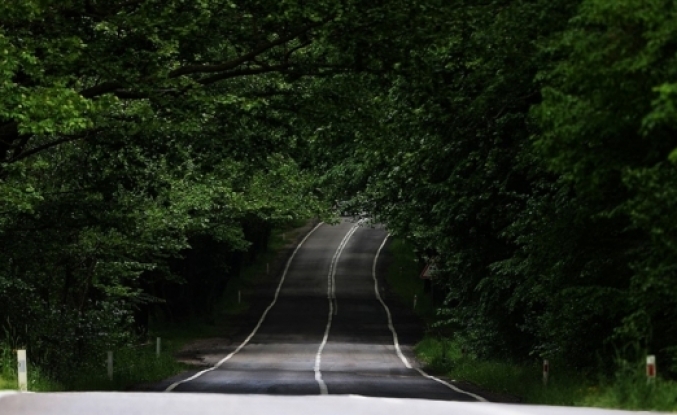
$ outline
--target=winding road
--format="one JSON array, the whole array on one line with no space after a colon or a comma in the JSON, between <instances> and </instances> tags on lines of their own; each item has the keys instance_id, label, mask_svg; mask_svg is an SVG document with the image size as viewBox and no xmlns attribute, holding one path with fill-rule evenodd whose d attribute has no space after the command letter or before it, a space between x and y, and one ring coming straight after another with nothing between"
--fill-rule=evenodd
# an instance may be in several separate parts
<instances>
[{"instance_id":1,"label":"winding road","mask_svg":"<svg viewBox=\"0 0 677 415\"><path fill-rule=\"evenodd\" d=\"M411 355L411 346L420 331L420 325L409 311L392 304L386 305L380 273L380 255L387 241L386 230L344 218L339 225L320 224L307 234L290 257L273 298L248 336L226 353L204 356L210 368L166 381L158 387L164 391L291 395L345 394L381 397L417 398L441 400L479 401L483 398L427 374L417 367Z\"/></svg>"}]
</instances>

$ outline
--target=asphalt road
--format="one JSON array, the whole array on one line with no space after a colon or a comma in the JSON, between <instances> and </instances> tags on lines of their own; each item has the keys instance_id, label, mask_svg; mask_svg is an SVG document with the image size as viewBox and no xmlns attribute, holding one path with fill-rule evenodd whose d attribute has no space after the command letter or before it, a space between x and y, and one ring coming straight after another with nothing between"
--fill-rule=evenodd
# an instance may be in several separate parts
<instances>
[{"instance_id":1,"label":"asphalt road","mask_svg":"<svg viewBox=\"0 0 677 415\"><path fill-rule=\"evenodd\" d=\"M411 313L389 301L392 313L378 297L384 295L380 272L383 261L379 262L377 256L387 237L385 230L345 219L338 226L320 225L311 232L294 253L281 280L276 296L249 336L241 343L219 353L205 353L204 358L210 369L186 374L163 383L158 387L166 391L290 395L347 394L380 397L391 397L465 401L476 401L482 398L458 389L453 385L428 377L416 367L411 355L411 347L420 331L420 325ZM379 296L375 290L375 277L379 282ZM398 340L395 345L394 329Z\"/></svg>"}]
</instances>

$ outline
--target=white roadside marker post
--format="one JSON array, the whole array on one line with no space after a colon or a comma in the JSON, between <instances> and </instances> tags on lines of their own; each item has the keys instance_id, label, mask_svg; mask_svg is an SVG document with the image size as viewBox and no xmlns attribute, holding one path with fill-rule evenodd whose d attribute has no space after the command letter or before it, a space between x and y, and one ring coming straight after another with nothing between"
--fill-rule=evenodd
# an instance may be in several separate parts
<instances>
[{"instance_id":1,"label":"white roadside marker post","mask_svg":"<svg viewBox=\"0 0 677 415\"><path fill-rule=\"evenodd\" d=\"M646 365L647 383L650 384L654 383L656 378L657 371L656 366L656 360L655 355L648 355L646 359Z\"/></svg>"},{"instance_id":2,"label":"white roadside marker post","mask_svg":"<svg viewBox=\"0 0 677 415\"><path fill-rule=\"evenodd\" d=\"M413 309L416 309L417 303L417 296L415 293L413 300Z\"/></svg>"},{"instance_id":3,"label":"white roadside marker post","mask_svg":"<svg viewBox=\"0 0 677 415\"><path fill-rule=\"evenodd\" d=\"M113 379L113 352L108 350L107 355L107 372L109 380L112 381Z\"/></svg>"},{"instance_id":4,"label":"white roadside marker post","mask_svg":"<svg viewBox=\"0 0 677 415\"><path fill-rule=\"evenodd\" d=\"M27 392L28 388L27 365L26 350L22 349L17 351L18 373L18 384L20 392Z\"/></svg>"},{"instance_id":5,"label":"white roadside marker post","mask_svg":"<svg viewBox=\"0 0 677 415\"><path fill-rule=\"evenodd\" d=\"M156 357L159 358L161 353L161 339L162 338L158 337L156 339Z\"/></svg>"},{"instance_id":6,"label":"white roadside marker post","mask_svg":"<svg viewBox=\"0 0 677 415\"><path fill-rule=\"evenodd\" d=\"M545 359L544 361L543 359L543 375L542 373L543 378L543 382L544 386L547 386L548 382L550 369L549 360Z\"/></svg>"}]
</instances>

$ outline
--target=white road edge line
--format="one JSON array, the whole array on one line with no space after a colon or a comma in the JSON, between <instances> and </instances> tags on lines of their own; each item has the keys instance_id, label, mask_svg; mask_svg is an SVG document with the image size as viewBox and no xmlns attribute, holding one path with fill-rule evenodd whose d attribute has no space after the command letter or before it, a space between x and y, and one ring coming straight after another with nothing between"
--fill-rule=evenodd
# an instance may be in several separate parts
<instances>
[{"instance_id":1,"label":"white road edge line","mask_svg":"<svg viewBox=\"0 0 677 415\"><path fill-rule=\"evenodd\" d=\"M327 295L329 307L328 318L327 323L322 341L316 354L314 369L315 375L315 379L318 384L322 395L328 395L328 389L322 377L321 370L321 356L324 348L328 340L334 313L335 291L335 280L336 270L339 258L348 241L356 231L358 229L358 225L354 225L346 234L339 245L331 261L328 277L328 290Z\"/></svg>"},{"instance_id":2,"label":"white road edge line","mask_svg":"<svg viewBox=\"0 0 677 415\"><path fill-rule=\"evenodd\" d=\"M253 330L245 340L232 352L222 359L212 367L199 372L190 377L174 383L165 389L165 392L173 391L179 385L193 380L201 376L218 368L240 351L241 349L245 347L254 336L264 321L268 313L272 308L275 305L289 269L294 258L301 247L306 241L323 223L321 222L310 231L301 241L297 246L288 260L285 267L272 301L265 310L257 324Z\"/></svg>"},{"instance_id":3,"label":"white road edge line","mask_svg":"<svg viewBox=\"0 0 677 415\"><path fill-rule=\"evenodd\" d=\"M393 342L398 356L407 369L413 369L423 376L439 383L451 389L456 392L470 396L481 402L488 402L486 399L478 395L463 390L443 380L428 374L419 368L412 366L402 352L399 343L397 334L393 324L391 312L386 304L383 300L380 294L376 274L377 263L381 252L385 245L390 235L387 235L378 249L372 265L372 275L374 282L374 286L375 294L378 300L382 305L387 315L388 321L388 325L393 337Z\"/></svg>"}]
</instances>

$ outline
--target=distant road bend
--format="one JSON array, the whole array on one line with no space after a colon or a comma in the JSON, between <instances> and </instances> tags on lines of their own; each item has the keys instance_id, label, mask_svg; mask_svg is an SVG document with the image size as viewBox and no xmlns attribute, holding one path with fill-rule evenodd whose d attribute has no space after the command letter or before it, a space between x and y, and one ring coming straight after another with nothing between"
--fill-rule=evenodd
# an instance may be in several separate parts
<instances>
[{"instance_id":1,"label":"distant road bend","mask_svg":"<svg viewBox=\"0 0 677 415\"><path fill-rule=\"evenodd\" d=\"M416 367L410 356L410 343L416 340L417 324L411 313L397 306L391 311L381 297L383 291L378 275L379 257L387 239L386 230L345 219L337 226L321 224L314 228L297 247L287 263L273 299L250 334L228 354L205 359L212 366L206 370L172 379L160 386L167 391L290 395L349 394L369 396L468 401L484 401L481 397L429 375Z\"/></svg>"}]
</instances>

